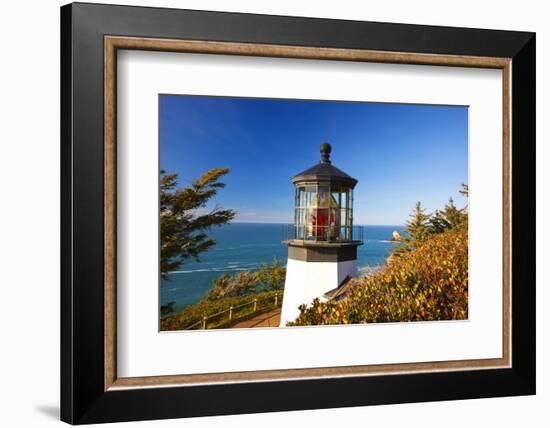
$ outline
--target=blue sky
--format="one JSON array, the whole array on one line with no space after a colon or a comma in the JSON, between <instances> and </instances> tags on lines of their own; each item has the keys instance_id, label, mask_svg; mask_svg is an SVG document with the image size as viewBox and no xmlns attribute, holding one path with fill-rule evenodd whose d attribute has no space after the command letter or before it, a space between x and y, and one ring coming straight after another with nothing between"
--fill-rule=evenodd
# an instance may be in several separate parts
<instances>
[{"instance_id":1,"label":"blue sky","mask_svg":"<svg viewBox=\"0 0 550 428\"><path fill-rule=\"evenodd\" d=\"M221 189L208 208L215 205L236 210L238 222L291 223L293 215L293 187L290 177L319 162L319 145L326 139L333 147L331 158L333 164L358 180L354 197L355 224L383 225L403 225L417 200L430 212L444 205L451 195L460 206L466 202L458 193L461 183L466 183L468 176L468 109L462 106L438 106L343 102L160 95L160 167L168 172L178 173L180 186L185 186L210 168L228 167L232 170L224 179L226 187Z\"/></svg>"}]
</instances>

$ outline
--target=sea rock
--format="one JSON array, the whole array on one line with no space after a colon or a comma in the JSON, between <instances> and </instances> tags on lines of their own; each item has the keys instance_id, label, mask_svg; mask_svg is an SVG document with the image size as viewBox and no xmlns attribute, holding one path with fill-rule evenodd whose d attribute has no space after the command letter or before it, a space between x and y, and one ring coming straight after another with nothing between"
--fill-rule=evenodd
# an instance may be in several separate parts
<instances>
[{"instance_id":1,"label":"sea rock","mask_svg":"<svg viewBox=\"0 0 550 428\"><path fill-rule=\"evenodd\" d=\"M402 239L402 237L398 231L393 231L391 240L394 241L401 241Z\"/></svg>"}]
</instances>

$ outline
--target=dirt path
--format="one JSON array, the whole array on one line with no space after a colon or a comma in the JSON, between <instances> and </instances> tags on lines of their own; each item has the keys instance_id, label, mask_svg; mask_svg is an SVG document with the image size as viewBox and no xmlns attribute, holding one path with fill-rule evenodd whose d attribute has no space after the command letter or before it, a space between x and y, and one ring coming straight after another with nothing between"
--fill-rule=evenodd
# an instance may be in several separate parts
<instances>
[{"instance_id":1,"label":"dirt path","mask_svg":"<svg viewBox=\"0 0 550 428\"><path fill-rule=\"evenodd\" d=\"M279 327L280 320L281 314L281 308L277 308L265 313L257 316L253 318L240 322L232 326L231 328L256 328L275 327Z\"/></svg>"}]
</instances>

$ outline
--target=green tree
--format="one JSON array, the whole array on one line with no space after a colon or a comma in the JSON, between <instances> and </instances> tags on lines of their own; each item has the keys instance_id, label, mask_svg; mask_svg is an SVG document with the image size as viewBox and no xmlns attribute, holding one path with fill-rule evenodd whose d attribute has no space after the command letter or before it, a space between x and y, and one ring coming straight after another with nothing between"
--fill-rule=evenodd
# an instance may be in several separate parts
<instances>
[{"instance_id":1,"label":"green tree","mask_svg":"<svg viewBox=\"0 0 550 428\"><path fill-rule=\"evenodd\" d=\"M437 209L431 217L429 221L429 231L433 234L442 233L450 228L449 223L445 217L445 216L441 210Z\"/></svg>"},{"instance_id":2,"label":"green tree","mask_svg":"<svg viewBox=\"0 0 550 428\"><path fill-rule=\"evenodd\" d=\"M266 264L268 263L263 264L258 273L259 277L259 281L263 288L271 291L283 289L284 287L286 273L286 269L282 262L275 257L272 265Z\"/></svg>"},{"instance_id":3,"label":"green tree","mask_svg":"<svg viewBox=\"0 0 550 428\"><path fill-rule=\"evenodd\" d=\"M453 198L449 198L449 202L445 206L443 210L436 210L433 215L429 220L429 229L430 233L441 233L447 230L453 229L457 229L467 224L467 215L465 209L458 209L454 203Z\"/></svg>"},{"instance_id":4,"label":"green tree","mask_svg":"<svg viewBox=\"0 0 550 428\"><path fill-rule=\"evenodd\" d=\"M206 300L215 300L228 297L235 297L253 294L258 282L258 272L242 271L233 276L229 274L224 274L214 280L212 288L207 293L204 298Z\"/></svg>"},{"instance_id":5,"label":"green tree","mask_svg":"<svg viewBox=\"0 0 550 428\"><path fill-rule=\"evenodd\" d=\"M436 210L429 221L429 228L431 233L442 233L448 230L454 229L467 228L468 226L468 207L467 203L462 209L457 208L452 197L442 210ZM462 183L459 193L467 199L469 195L469 189L467 184Z\"/></svg>"},{"instance_id":6,"label":"green tree","mask_svg":"<svg viewBox=\"0 0 550 428\"><path fill-rule=\"evenodd\" d=\"M243 271L234 275L224 274L217 278L213 282L213 287L209 290L204 299L207 300L215 300L223 298L244 296L269 291L274 291L282 289L284 285L286 270L284 266L279 260L275 258L272 265L265 263L256 271Z\"/></svg>"},{"instance_id":7,"label":"green tree","mask_svg":"<svg viewBox=\"0 0 550 428\"><path fill-rule=\"evenodd\" d=\"M460 194L465 197L467 202L465 206L461 209L463 218L461 226L467 229L468 229L468 223L469 219L468 210L469 188L468 184L462 183L461 188L459 191Z\"/></svg>"},{"instance_id":8,"label":"green tree","mask_svg":"<svg viewBox=\"0 0 550 428\"><path fill-rule=\"evenodd\" d=\"M427 214L422 207L420 202L417 202L413 211L405 226L406 235L403 239L402 244L394 248L391 253L391 256L398 256L404 253L409 252L419 247L431 235L443 233L449 230L457 230L468 229L468 210L467 205L463 208L457 208L452 197L451 197L443 209L438 209L431 215ZM459 192L461 194L467 198L469 190L468 185L463 183Z\"/></svg>"},{"instance_id":9,"label":"green tree","mask_svg":"<svg viewBox=\"0 0 550 428\"><path fill-rule=\"evenodd\" d=\"M162 305L160 309L161 313L161 317L163 317L172 314L174 311L174 307L176 302L172 301L164 305Z\"/></svg>"},{"instance_id":10,"label":"green tree","mask_svg":"<svg viewBox=\"0 0 550 428\"><path fill-rule=\"evenodd\" d=\"M422 206L420 201L418 201L415 206L410 218L406 223L406 227L407 239L405 240L414 245L415 247L417 243L423 242L429 234L428 221L429 223L430 215L426 214L425 210Z\"/></svg>"},{"instance_id":11,"label":"green tree","mask_svg":"<svg viewBox=\"0 0 550 428\"><path fill-rule=\"evenodd\" d=\"M460 194L467 198L469 197L469 188L468 184L463 183L461 184L461 188L459 191Z\"/></svg>"},{"instance_id":12,"label":"green tree","mask_svg":"<svg viewBox=\"0 0 550 428\"><path fill-rule=\"evenodd\" d=\"M201 214L200 210L205 208L208 201L216 195L219 189L226 185L218 180L229 172L229 168L216 168L208 171L192 182L190 187L178 188L177 174L168 174L161 170L160 187L160 233L161 237L160 254L160 270L163 278L167 278L167 273L180 267L187 259L192 258L199 261L199 255L215 245L215 240L209 237L206 233L211 227L224 225L235 217L236 212L229 209L222 209L217 206L205 214Z\"/></svg>"},{"instance_id":13,"label":"green tree","mask_svg":"<svg viewBox=\"0 0 550 428\"><path fill-rule=\"evenodd\" d=\"M419 246L430 234L430 227L429 223L430 219L430 215L426 214L425 210L422 206L420 201L418 201L409 217L409 220L406 222L405 227L406 236L404 236L401 242L403 244L394 248L391 253L391 256L398 256L402 254L413 250Z\"/></svg>"},{"instance_id":14,"label":"green tree","mask_svg":"<svg viewBox=\"0 0 550 428\"><path fill-rule=\"evenodd\" d=\"M443 214L445 218L449 224L449 229L455 229L460 228L464 224L465 218L465 214L464 209L458 209L454 203L453 198L449 198L449 202L445 206L443 210Z\"/></svg>"}]
</instances>

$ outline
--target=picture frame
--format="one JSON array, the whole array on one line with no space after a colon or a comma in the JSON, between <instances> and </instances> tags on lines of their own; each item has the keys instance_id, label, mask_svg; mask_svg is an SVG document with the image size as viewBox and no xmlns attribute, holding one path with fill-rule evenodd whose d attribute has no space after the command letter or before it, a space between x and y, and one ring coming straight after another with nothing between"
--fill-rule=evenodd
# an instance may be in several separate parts
<instances>
[{"instance_id":1,"label":"picture frame","mask_svg":"<svg viewBox=\"0 0 550 428\"><path fill-rule=\"evenodd\" d=\"M61 419L76 424L293 410L535 394L535 33L304 18L74 3L61 7ZM401 64L452 66L501 69L503 74L503 279L503 355L500 359L295 369L128 378L117 377L116 214L117 50L135 50Z\"/></svg>"}]
</instances>

